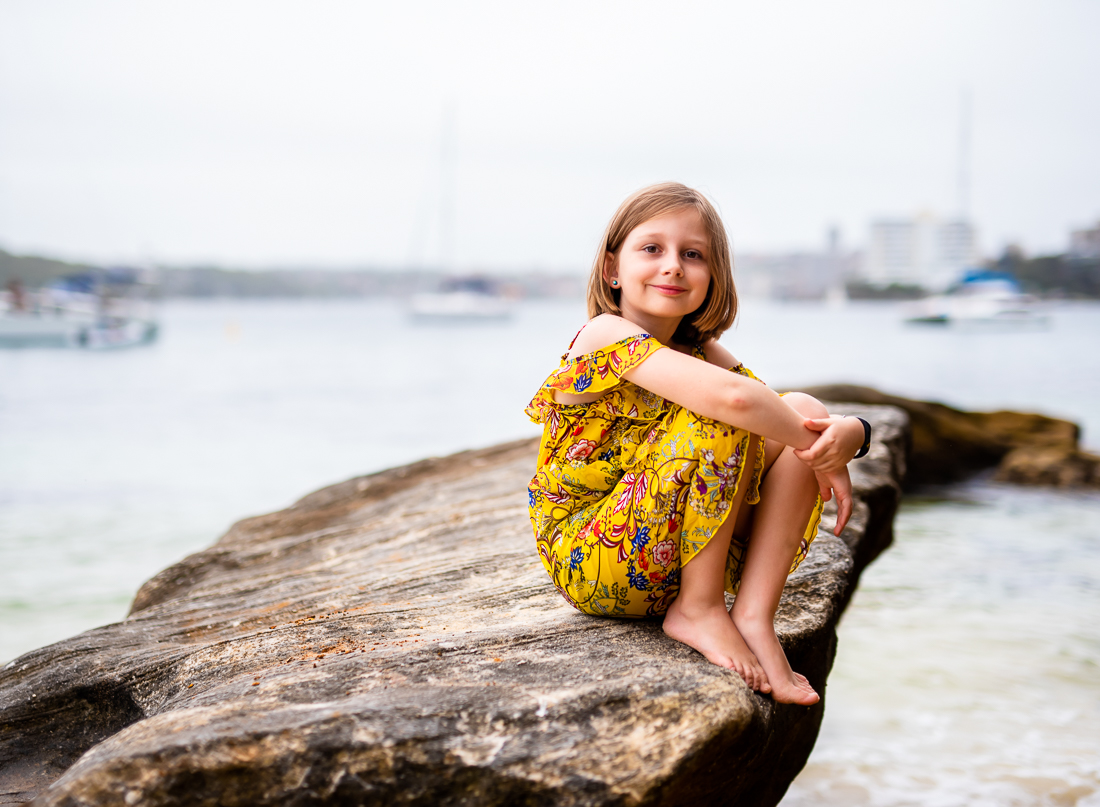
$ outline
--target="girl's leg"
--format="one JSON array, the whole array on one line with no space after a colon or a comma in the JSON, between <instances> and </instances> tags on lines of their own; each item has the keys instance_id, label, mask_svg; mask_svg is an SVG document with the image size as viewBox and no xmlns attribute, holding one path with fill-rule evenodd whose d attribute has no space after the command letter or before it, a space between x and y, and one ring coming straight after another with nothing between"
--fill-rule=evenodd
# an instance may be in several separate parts
<instances>
[{"instance_id":1,"label":"girl's leg","mask_svg":"<svg viewBox=\"0 0 1100 807\"><path fill-rule=\"evenodd\" d=\"M766 672L775 701L811 705L820 698L804 677L792 670L774 631L774 618L792 561L799 546L816 500L818 488L814 472L795 457L791 448L767 441L765 456L776 458L768 465L761 489L761 502L752 508L750 536L740 586L730 615L735 626ZM791 404L808 417L822 417L824 406L805 395L808 401L794 400Z\"/></svg>"},{"instance_id":2,"label":"girl's leg","mask_svg":"<svg viewBox=\"0 0 1100 807\"><path fill-rule=\"evenodd\" d=\"M770 691L764 670L739 633L726 610L724 595L724 576L729 546L747 488L747 475L743 474L742 481L725 520L715 536L681 570L680 592L666 613L662 629L667 635L695 649L714 664L736 670L753 690ZM752 469L756 461L758 438L750 437L749 443L752 447L745 460L745 469Z\"/></svg>"}]
</instances>

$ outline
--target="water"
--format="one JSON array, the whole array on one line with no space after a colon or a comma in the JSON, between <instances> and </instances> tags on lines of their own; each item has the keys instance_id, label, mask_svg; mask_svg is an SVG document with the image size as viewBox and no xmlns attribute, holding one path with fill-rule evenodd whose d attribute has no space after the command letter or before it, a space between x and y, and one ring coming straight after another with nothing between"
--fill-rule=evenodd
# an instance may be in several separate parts
<instances>
[{"instance_id":1,"label":"water","mask_svg":"<svg viewBox=\"0 0 1100 807\"><path fill-rule=\"evenodd\" d=\"M943 498L912 498L902 506L895 545L868 569L840 627L837 661L828 683L826 717L812 757L782 803L784 807L848 807L854 805L927 805L969 807L1015 805L1100 805L1100 540L1100 494L1073 494L976 482L947 492Z\"/></svg>"},{"instance_id":2,"label":"water","mask_svg":"<svg viewBox=\"0 0 1100 807\"><path fill-rule=\"evenodd\" d=\"M526 303L513 323L465 328L414 327L390 301L170 303L163 311L163 340L151 349L97 353L34 350L0 353L0 661L122 616L139 584L170 563L209 544L238 518L279 508L323 484L426 457L536 434L521 409L584 319L582 302ZM871 568L842 624L838 662L829 682L827 718L814 755L785 804L1093 804L1100 789L1096 767L1100 640L1089 619L1097 610L1100 503L1095 495L1066 494L975 483L939 499L910 499L899 517L897 545ZM1100 442L1100 304L1068 304L1054 311L1054 327L1047 332L991 333L906 328L895 305L816 306L747 301L739 326L722 341L755 372L777 387L845 380L971 408L1016 408L1069 417L1083 424L1087 444Z\"/></svg>"}]
</instances>

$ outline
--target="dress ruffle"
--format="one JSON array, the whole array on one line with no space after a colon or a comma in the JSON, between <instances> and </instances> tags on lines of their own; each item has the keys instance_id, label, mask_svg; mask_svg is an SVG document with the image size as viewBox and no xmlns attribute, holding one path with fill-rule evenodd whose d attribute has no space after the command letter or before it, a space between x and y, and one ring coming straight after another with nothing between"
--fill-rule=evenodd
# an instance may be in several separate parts
<instances>
[{"instance_id":1,"label":"dress ruffle","mask_svg":"<svg viewBox=\"0 0 1100 807\"><path fill-rule=\"evenodd\" d=\"M604 348L570 359L563 355L561 366L548 377L525 410L533 422L546 423L550 410L571 406L556 403L553 393L580 394L602 392L618 387L624 375L658 350L666 347L649 334L642 333L625 338ZM657 400L664 401L658 396L651 396Z\"/></svg>"}]
</instances>

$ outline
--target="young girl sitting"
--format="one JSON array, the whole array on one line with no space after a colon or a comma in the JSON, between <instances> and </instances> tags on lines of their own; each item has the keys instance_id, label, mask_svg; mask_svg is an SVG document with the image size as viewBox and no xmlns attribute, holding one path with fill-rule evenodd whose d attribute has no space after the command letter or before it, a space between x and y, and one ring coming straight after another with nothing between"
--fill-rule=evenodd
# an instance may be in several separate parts
<instances>
[{"instance_id":1,"label":"young girl sitting","mask_svg":"<svg viewBox=\"0 0 1100 807\"><path fill-rule=\"evenodd\" d=\"M528 407L527 415L544 426L536 473L529 486L530 513L540 557L556 587L570 604L586 614L631 617L664 615L664 633L695 649L712 662L737 671L752 689L771 694L776 701L812 705L819 697L804 676L792 671L772 625L787 575L801 562L817 532L823 501L837 496L839 535L851 512L851 487L846 465L869 441L869 432L858 418L831 417L819 401L798 392L781 397L761 383L717 341L738 313L729 246L721 219L705 196L676 182L647 187L628 198L612 218L594 262L588 290L588 321ZM737 595L727 613L724 590Z\"/></svg>"}]
</instances>

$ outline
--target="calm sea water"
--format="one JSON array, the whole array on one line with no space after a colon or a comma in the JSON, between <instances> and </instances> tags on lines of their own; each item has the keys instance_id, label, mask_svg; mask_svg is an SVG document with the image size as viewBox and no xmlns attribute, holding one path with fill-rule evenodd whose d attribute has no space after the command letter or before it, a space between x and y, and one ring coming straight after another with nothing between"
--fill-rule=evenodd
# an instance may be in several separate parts
<instances>
[{"instance_id":1,"label":"calm sea water","mask_svg":"<svg viewBox=\"0 0 1100 807\"><path fill-rule=\"evenodd\" d=\"M936 805L940 807L1001 807L1007 805L1100 805L1100 494L1084 495L975 483L931 496L907 500L897 521L897 543L867 570L840 627L837 660L828 682L825 721L811 759L783 801L783 807L848 807L852 805Z\"/></svg>"},{"instance_id":2,"label":"calm sea water","mask_svg":"<svg viewBox=\"0 0 1100 807\"><path fill-rule=\"evenodd\" d=\"M12 351L0 353L0 662L93 626L121 619L137 587L164 566L213 542L235 519L283 507L321 485L425 457L537 434L521 410L584 319L581 302L526 303L511 323L463 328L417 327L390 301L171 303L163 309L163 339L152 348L120 352ZM814 755L783 804L957 805L972 804L1100 804L1100 634L1093 623L1100 609L1100 496L1013 488L978 482L907 502L898 520L898 544L870 568L841 626L838 662L829 682L826 721ZM739 326L722 341L755 372L777 387L845 380L971 408L1012 408L1065 416L1083 424L1088 445L1100 445L1100 306L1076 303L1055 309L1050 331L1016 333L905 328L895 305L797 306L747 300Z\"/></svg>"}]
</instances>

